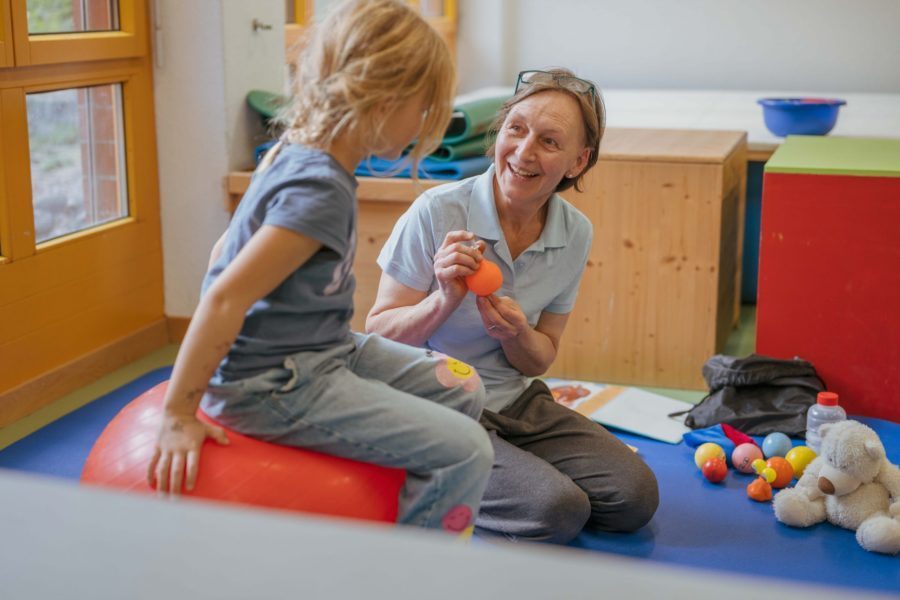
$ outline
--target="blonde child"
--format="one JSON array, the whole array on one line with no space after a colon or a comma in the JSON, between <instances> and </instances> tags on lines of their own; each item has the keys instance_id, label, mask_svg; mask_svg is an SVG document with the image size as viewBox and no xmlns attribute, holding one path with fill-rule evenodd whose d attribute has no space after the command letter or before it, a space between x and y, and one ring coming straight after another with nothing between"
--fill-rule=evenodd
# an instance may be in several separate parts
<instances>
[{"instance_id":1,"label":"blonde child","mask_svg":"<svg viewBox=\"0 0 900 600\"><path fill-rule=\"evenodd\" d=\"M321 24L300 61L294 101L284 116L287 132L260 164L228 230L214 249L201 300L176 360L154 457L148 467L148 478L162 494L178 494L195 486L202 444L207 436L226 444L225 431L195 418L198 406L224 426L260 439L407 470L407 478L399 499L399 522L458 533L470 529L491 470L493 455L488 437L477 421L484 402L483 384L471 368L450 358L374 336L349 331L355 282L351 269L355 251L357 210L353 169L369 153L395 159L416 138L412 159L417 160L435 148L449 121L454 74L446 44L413 10L398 0L353 0L340 5Z\"/></svg>"}]
</instances>

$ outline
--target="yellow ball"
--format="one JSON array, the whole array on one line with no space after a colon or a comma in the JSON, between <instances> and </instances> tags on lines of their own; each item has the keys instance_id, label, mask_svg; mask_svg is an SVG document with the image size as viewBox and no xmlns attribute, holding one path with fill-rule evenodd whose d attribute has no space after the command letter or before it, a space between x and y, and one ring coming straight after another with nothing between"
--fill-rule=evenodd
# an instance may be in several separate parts
<instances>
[{"instance_id":1,"label":"yellow ball","mask_svg":"<svg viewBox=\"0 0 900 600\"><path fill-rule=\"evenodd\" d=\"M756 473L761 474L763 469L766 467L766 462L763 458L759 458L754 460L751 464L752 467Z\"/></svg>"},{"instance_id":2,"label":"yellow ball","mask_svg":"<svg viewBox=\"0 0 900 600\"><path fill-rule=\"evenodd\" d=\"M770 467L766 467L761 471L760 475L765 479L768 484L774 482L777 477L777 473L774 469Z\"/></svg>"},{"instance_id":3,"label":"yellow ball","mask_svg":"<svg viewBox=\"0 0 900 600\"><path fill-rule=\"evenodd\" d=\"M794 471L794 476L799 479L802 475L806 467L816 458L817 454L813 450L806 446L798 446L793 448L786 454L785 458L791 465Z\"/></svg>"},{"instance_id":4,"label":"yellow ball","mask_svg":"<svg viewBox=\"0 0 900 600\"><path fill-rule=\"evenodd\" d=\"M708 442L699 446L696 450L694 456L695 463L698 469L702 469L703 464L707 461L713 458L720 458L725 459L725 454L723 448L717 444Z\"/></svg>"}]
</instances>

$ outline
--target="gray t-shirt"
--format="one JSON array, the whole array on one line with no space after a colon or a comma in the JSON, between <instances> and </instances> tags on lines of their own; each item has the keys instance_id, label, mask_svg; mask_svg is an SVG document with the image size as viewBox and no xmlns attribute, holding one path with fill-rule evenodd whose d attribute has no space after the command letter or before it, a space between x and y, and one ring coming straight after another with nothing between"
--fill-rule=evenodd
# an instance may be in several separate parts
<instances>
[{"instance_id":1,"label":"gray t-shirt","mask_svg":"<svg viewBox=\"0 0 900 600\"><path fill-rule=\"evenodd\" d=\"M321 242L322 248L270 293L254 303L247 313L238 337L219 367L216 379L220 381L243 379L282 365L285 357L301 351L320 350L345 342L350 334L349 322L353 314L354 277L351 270L356 248L356 179L327 153L295 144L286 144L268 168L255 174L233 217L220 255L205 277L202 288L204 293L262 225L278 226L299 233Z\"/></svg>"}]
</instances>

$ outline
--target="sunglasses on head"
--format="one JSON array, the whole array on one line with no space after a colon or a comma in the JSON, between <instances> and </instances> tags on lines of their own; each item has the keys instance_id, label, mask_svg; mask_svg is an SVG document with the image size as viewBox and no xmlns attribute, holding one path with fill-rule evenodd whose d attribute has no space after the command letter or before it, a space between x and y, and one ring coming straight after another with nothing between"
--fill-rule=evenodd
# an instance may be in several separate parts
<instances>
[{"instance_id":1,"label":"sunglasses on head","mask_svg":"<svg viewBox=\"0 0 900 600\"><path fill-rule=\"evenodd\" d=\"M572 92L584 94L589 94L593 98L595 91L595 84L570 74L558 72L550 72L538 70L526 70L519 72L515 89L515 94L524 86L536 84L552 84Z\"/></svg>"}]
</instances>

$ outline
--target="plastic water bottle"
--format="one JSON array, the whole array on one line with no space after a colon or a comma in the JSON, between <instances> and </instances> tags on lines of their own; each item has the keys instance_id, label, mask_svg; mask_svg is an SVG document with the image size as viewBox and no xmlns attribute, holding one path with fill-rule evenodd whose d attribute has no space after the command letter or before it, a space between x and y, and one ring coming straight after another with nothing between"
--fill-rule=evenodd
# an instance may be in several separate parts
<instances>
[{"instance_id":1,"label":"plastic water bottle","mask_svg":"<svg viewBox=\"0 0 900 600\"><path fill-rule=\"evenodd\" d=\"M835 423L846 419L846 413L844 409L838 405L838 394L831 392L819 392L817 396L817 403L808 408L807 417L806 445L818 454L821 447L821 438L818 432L821 425L828 423Z\"/></svg>"}]
</instances>

